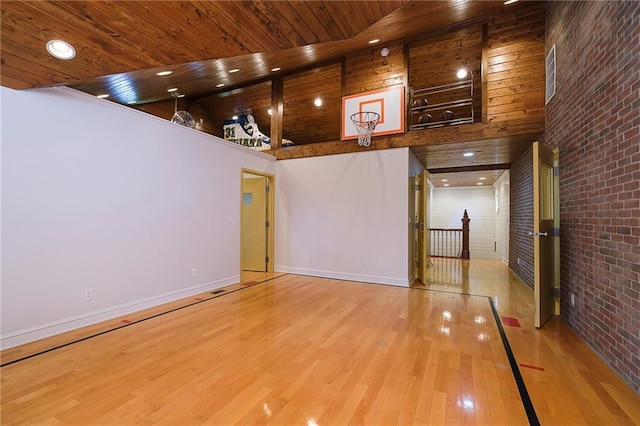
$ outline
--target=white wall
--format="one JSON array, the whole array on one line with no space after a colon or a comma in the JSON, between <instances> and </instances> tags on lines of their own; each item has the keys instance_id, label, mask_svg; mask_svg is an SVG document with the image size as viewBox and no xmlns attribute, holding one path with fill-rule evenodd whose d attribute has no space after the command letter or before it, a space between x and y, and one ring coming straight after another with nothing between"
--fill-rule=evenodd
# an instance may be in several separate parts
<instances>
[{"instance_id":1,"label":"white wall","mask_svg":"<svg viewBox=\"0 0 640 426\"><path fill-rule=\"evenodd\" d=\"M424 169L424 168L418 159L413 152L409 151L409 176L411 177L415 177L421 174Z\"/></svg>"},{"instance_id":2,"label":"white wall","mask_svg":"<svg viewBox=\"0 0 640 426\"><path fill-rule=\"evenodd\" d=\"M2 349L238 281L240 270L240 217L241 167L276 174L274 158L134 110L69 89L51 89L18 91L2 88L2 303ZM94 300L84 301L86 288L93 289ZM197 276L192 279L192 268L197 268Z\"/></svg>"},{"instance_id":3,"label":"white wall","mask_svg":"<svg viewBox=\"0 0 640 426\"><path fill-rule=\"evenodd\" d=\"M430 206L430 228L462 228L461 219L466 208L470 219L470 259L486 259L497 260L498 258L494 249L495 233L495 202L493 186L478 186L474 187L460 187L446 188L440 187L432 189L432 202Z\"/></svg>"},{"instance_id":4,"label":"white wall","mask_svg":"<svg viewBox=\"0 0 640 426\"><path fill-rule=\"evenodd\" d=\"M277 161L276 208L276 270L308 275L408 286L408 231L408 200L407 179L409 175L408 148L364 152Z\"/></svg>"},{"instance_id":5,"label":"white wall","mask_svg":"<svg viewBox=\"0 0 640 426\"><path fill-rule=\"evenodd\" d=\"M506 170L494 184L495 203L497 203L497 212L495 216L495 226L496 254L498 258L508 265L509 253L509 222L510 194L509 190L510 180L509 170Z\"/></svg>"}]
</instances>

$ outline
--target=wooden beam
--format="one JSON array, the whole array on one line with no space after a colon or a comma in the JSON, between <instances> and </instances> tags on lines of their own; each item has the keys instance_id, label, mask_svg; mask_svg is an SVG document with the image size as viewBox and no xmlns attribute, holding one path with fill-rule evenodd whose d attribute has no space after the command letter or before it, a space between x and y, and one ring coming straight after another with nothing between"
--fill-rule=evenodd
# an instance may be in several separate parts
<instances>
[{"instance_id":1,"label":"wooden beam","mask_svg":"<svg viewBox=\"0 0 640 426\"><path fill-rule=\"evenodd\" d=\"M405 93L405 102L404 109L405 113L404 122L404 129L410 129L411 121L411 114L405 112L409 112L413 96L413 88L409 86L410 78L410 56L409 58L410 50L408 44L404 43L402 47L403 47L403 85L405 89L409 93Z\"/></svg>"},{"instance_id":2,"label":"wooden beam","mask_svg":"<svg viewBox=\"0 0 640 426\"><path fill-rule=\"evenodd\" d=\"M272 107L271 120L270 133L271 149L277 152L282 145L283 113L284 108L283 105L283 83L282 79L278 78L272 81Z\"/></svg>"},{"instance_id":3,"label":"wooden beam","mask_svg":"<svg viewBox=\"0 0 640 426\"><path fill-rule=\"evenodd\" d=\"M492 170L506 170L510 169L511 164L490 164L486 165L479 165L460 167L440 168L428 169L429 173L432 174L450 173L465 172L485 171Z\"/></svg>"},{"instance_id":4,"label":"wooden beam","mask_svg":"<svg viewBox=\"0 0 640 426\"><path fill-rule=\"evenodd\" d=\"M495 123L478 123L456 126L427 129L389 136L373 137L371 146L367 148L359 146L355 140L345 141L336 140L318 143L298 145L278 150L276 155L278 159L286 159L364 151L371 150L456 143L508 138L518 136L530 136L533 140L544 132L544 117L536 117Z\"/></svg>"},{"instance_id":5,"label":"wooden beam","mask_svg":"<svg viewBox=\"0 0 640 426\"><path fill-rule=\"evenodd\" d=\"M482 26L482 43L481 76L481 98L482 102L481 111L481 123L487 123L488 119L488 83L486 75L489 71L488 52L488 24L484 23Z\"/></svg>"}]
</instances>

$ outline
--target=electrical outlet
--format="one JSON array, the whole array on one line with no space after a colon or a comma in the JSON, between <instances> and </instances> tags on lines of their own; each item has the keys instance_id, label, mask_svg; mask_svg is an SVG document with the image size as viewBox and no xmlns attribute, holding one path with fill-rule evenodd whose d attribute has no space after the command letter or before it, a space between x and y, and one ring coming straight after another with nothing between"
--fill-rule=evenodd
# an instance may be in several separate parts
<instances>
[{"instance_id":1,"label":"electrical outlet","mask_svg":"<svg viewBox=\"0 0 640 426\"><path fill-rule=\"evenodd\" d=\"M570 302L571 306L575 306L575 297L573 293L571 293L570 296Z\"/></svg>"},{"instance_id":2,"label":"electrical outlet","mask_svg":"<svg viewBox=\"0 0 640 426\"><path fill-rule=\"evenodd\" d=\"M191 274L192 278L198 277L197 276L197 270L198 269L194 268L191 270Z\"/></svg>"},{"instance_id":3,"label":"electrical outlet","mask_svg":"<svg viewBox=\"0 0 640 426\"><path fill-rule=\"evenodd\" d=\"M92 288L88 288L86 289L85 290L85 301L88 301L93 300L93 290Z\"/></svg>"}]
</instances>

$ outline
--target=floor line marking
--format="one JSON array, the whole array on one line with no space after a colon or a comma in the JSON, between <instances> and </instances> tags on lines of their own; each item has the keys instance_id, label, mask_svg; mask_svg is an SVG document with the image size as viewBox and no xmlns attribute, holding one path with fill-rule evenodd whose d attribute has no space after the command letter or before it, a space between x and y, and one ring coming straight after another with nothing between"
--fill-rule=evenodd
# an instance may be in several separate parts
<instances>
[{"instance_id":1,"label":"floor line marking","mask_svg":"<svg viewBox=\"0 0 640 426\"><path fill-rule=\"evenodd\" d=\"M2 364L0 364L0 368L7 366L57 350L78 343L112 332L152 319L186 308L226 295L250 288L253 286L246 287L240 287L234 290L226 291L222 293L203 299L144 318L133 321L126 320L120 321L124 324L113 328L75 340L34 353ZM262 283L286 276L286 272L285 274L275 277L270 278L260 282Z\"/></svg>"},{"instance_id":2,"label":"floor line marking","mask_svg":"<svg viewBox=\"0 0 640 426\"><path fill-rule=\"evenodd\" d=\"M504 316L501 316L500 318L503 324L507 326L522 328L517 318Z\"/></svg>"},{"instance_id":3,"label":"floor line marking","mask_svg":"<svg viewBox=\"0 0 640 426\"><path fill-rule=\"evenodd\" d=\"M540 424L532 402L527 390L526 385L518 367L518 364L511 348L499 315L495 306L492 298L487 296L502 340L516 384L528 419L531 426L539 426Z\"/></svg>"},{"instance_id":4,"label":"floor line marking","mask_svg":"<svg viewBox=\"0 0 640 426\"><path fill-rule=\"evenodd\" d=\"M525 368L541 371L545 371L546 370L542 367L531 365L520 363L519 366Z\"/></svg>"}]
</instances>

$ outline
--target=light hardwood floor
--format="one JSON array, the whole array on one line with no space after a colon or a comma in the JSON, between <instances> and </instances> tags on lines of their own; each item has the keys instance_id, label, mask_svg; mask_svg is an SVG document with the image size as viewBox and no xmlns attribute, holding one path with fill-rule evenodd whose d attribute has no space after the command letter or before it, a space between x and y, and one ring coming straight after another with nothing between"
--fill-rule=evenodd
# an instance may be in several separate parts
<instances>
[{"instance_id":1,"label":"light hardwood floor","mask_svg":"<svg viewBox=\"0 0 640 426\"><path fill-rule=\"evenodd\" d=\"M243 283L227 287L224 293L214 295L209 293L3 352L2 367L1 421L2 425L43 424L283 424L330 425L353 424L525 424L529 422L489 300L490 296L500 316L518 319L521 327L503 326L541 424L640 424L640 399L583 343L557 318L538 332L532 325L532 292L499 262L480 261L460 262L456 265L438 262L432 271L432 284L411 289L290 275L243 275ZM41 350L63 346L38 355Z\"/></svg>"}]
</instances>

